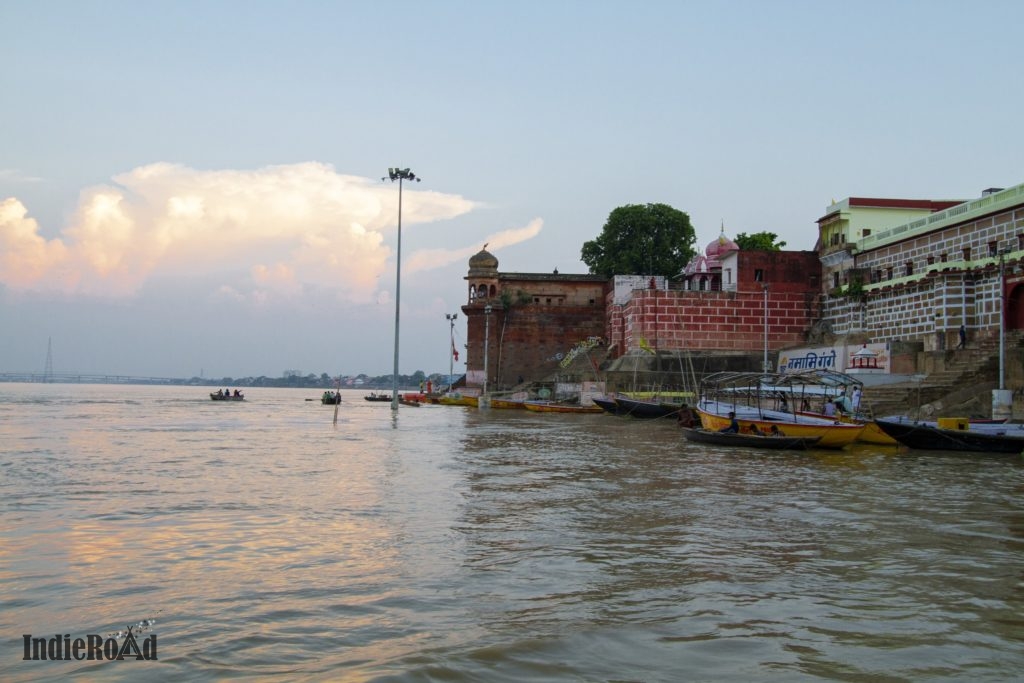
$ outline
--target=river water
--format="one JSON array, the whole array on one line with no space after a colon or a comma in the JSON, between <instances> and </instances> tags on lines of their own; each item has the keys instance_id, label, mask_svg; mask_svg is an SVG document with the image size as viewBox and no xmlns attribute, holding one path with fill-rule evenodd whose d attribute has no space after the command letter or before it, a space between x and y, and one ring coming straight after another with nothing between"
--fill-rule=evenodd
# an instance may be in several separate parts
<instances>
[{"instance_id":1,"label":"river water","mask_svg":"<svg viewBox=\"0 0 1024 683\"><path fill-rule=\"evenodd\" d=\"M914 452L868 446L802 453L747 452L687 444L671 422L648 422L603 415L567 415L431 406L399 410L346 392L336 422L316 390L248 389L245 403L211 402L205 388L0 383L0 679L15 680L198 680L242 679L380 681L842 681L1019 680L1024 670L1024 464L1017 458ZM158 661L23 661L23 639L112 633L151 619L138 638L157 635Z\"/></svg>"}]
</instances>

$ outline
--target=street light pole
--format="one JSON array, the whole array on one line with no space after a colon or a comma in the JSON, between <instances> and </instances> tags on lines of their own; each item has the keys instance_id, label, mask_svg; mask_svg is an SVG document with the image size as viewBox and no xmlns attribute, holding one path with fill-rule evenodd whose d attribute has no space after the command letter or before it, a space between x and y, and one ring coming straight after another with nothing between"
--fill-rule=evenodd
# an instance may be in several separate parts
<instances>
[{"instance_id":1,"label":"street light pole","mask_svg":"<svg viewBox=\"0 0 1024 683\"><path fill-rule=\"evenodd\" d=\"M484 367L483 396L487 395L489 369L488 358L489 334L489 320L492 310L492 306L489 304L484 307L485 317L485 332L484 355L483 363Z\"/></svg>"},{"instance_id":2,"label":"street light pole","mask_svg":"<svg viewBox=\"0 0 1024 683\"><path fill-rule=\"evenodd\" d=\"M764 339L763 362L763 372L769 372L768 357L768 292L769 288L767 283L763 284L764 302Z\"/></svg>"},{"instance_id":3,"label":"street light pole","mask_svg":"<svg viewBox=\"0 0 1024 683\"><path fill-rule=\"evenodd\" d=\"M397 232L395 307L394 357L393 378L393 393L391 405L392 411L397 411L399 403L398 394L399 370L399 329L400 305L401 240L402 195L403 183L406 180L420 182L420 178L408 169L388 168L389 177L392 182L399 181L398 221Z\"/></svg>"},{"instance_id":4,"label":"street light pole","mask_svg":"<svg viewBox=\"0 0 1024 683\"><path fill-rule=\"evenodd\" d=\"M1005 255L1010 251L1009 247L999 250L999 280L998 284L999 290L999 391L1005 390L1005 278L1004 271Z\"/></svg>"},{"instance_id":5,"label":"street light pole","mask_svg":"<svg viewBox=\"0 0 1024 683\"><path fill-rule=\"evenodd\" d=\"M452 313L454 314L446 314L446 318L450 323L450 343L449 348L450 366L448 392L451 395L452 389L454 354L455 350L454 343L454 324L458 314Z\"/></svg>"}]
</instances>

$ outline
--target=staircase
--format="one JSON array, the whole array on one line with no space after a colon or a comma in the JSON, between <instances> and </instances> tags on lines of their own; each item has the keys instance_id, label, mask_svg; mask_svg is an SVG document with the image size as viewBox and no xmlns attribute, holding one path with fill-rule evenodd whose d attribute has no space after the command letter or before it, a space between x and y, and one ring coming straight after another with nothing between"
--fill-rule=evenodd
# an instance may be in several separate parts
<instances>
[{"instance_id":1,"label":"staircase","mask_svg":"<svg viewBox=\"0 0 1024 683\"><path fill-rule=\"evenodd\" d=\"M999 342L997 338L982 340L965 349L929 352L934 356L935 366L943 368L923 376L922 380L897 384L867 387L863 389L862 406L878 417L897 414L933 420L937 415L967 417L991 417L991 390L998 388L999 372ZM1005 342L1007 351L1024 347L1024 331L1014 330L1006 333Z\"/></svg>"}]
</instances>

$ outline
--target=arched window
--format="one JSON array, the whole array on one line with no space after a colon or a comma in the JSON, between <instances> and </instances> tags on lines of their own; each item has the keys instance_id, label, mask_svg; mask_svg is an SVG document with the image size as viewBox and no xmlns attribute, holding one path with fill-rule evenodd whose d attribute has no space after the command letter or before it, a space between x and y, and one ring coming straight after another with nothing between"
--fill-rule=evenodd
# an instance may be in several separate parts
<instances>
[{"instance_id":1,"label":"arched window","mask_svg":"<svg viewBox=\"0 0 1024 683\"><path fill-rule=\"evenodd\" d=\"M480 284L478 288L478 298L487 298L487 284Z\"/></svg>"},{"instance_id":2,"label":"arched window","mask_svg":"<svg viewBox=\"0 0 1024 683\"><path fill-rule=\"evenodd\" d=\"M469 302L471 303L475 300L476 296L476 289L474 285L470 285L469 288Z\"/></svg>"},{"instance_id":3,"label":"arched window","mask_svg":"<svg viewBox=\"0 0 1024 683\"><path fill-rule=\"evenodd\" d=\"M493 298L494 297L496 296L496 288L495 284L490 286L489 296Z\"/></svg>"}]
</instances>

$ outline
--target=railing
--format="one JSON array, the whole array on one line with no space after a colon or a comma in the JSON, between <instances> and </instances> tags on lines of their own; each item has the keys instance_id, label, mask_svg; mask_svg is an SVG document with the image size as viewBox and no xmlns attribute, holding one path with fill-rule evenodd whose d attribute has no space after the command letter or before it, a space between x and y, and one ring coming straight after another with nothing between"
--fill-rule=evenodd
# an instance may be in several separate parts
<instances>
[{"instance_id":1,"label":"railing","mask_svg":"<svg viewBox=\"0 0 1024 683\"><path fill-rule=\"evenodd\" d=\"M883 246L890 241L906 233L922 228L935 229L936 224L947 222L962 222L972 215L987 213L1019 203L1024 195L1024 183L1002 191L960 204L901 225L864 237L857 243L858 251L862 252Z\"/></svg>"}]
</instances>

